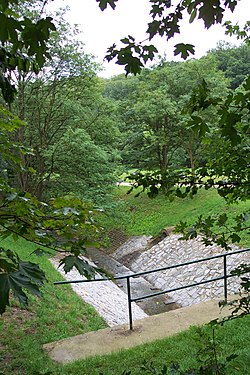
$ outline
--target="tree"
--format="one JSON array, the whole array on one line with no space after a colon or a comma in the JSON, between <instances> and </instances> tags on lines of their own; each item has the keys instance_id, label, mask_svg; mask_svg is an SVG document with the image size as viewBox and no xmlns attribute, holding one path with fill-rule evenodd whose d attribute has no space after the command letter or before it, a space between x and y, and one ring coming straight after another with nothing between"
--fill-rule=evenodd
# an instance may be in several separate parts
<instances>
[{"instance_id":1,"label":"tree","mask_svg":"<svg viewBox=\"0 0 250 375\"><path fill-rule=\"evenodd\" d=\"M62 145L65 144L65 136L68 130L84 130L88 139L100 149L100 153L106 152L109 166L109 175L103 187L107 189L116 165L116 139L117 131L114 117L112 113L112 106L107 100L102 98L98 79L89 77L86 72L86 76L57 79L44 84L40 80L36 80L28 85L26 89L26 117L27 125L21 133L23 143L28 146L33 147L34 155L25 157L24 164L37 170L36 174L24 170L21 174L22 188L34 194L40 199L44 199L49 196L54 196L58 194L58 181L66 173L57 162L59 152L63 153ZM71 170L71 193L79 191L79 185L73 182L79 179L78 169L71 166L79 162L84 163L87 158L80 161L76 154L80 152L80 147L74 153L76 160L71 157L72 164L68 166ZM84 181L89 181L89 176L80 175ZM81 197L87 197L83 193ZM95 201L99 200L97 195ZM93 172L92 181L94 177Z\"/></svg>"},{"instance_id":2,"label":"tree","mask_svg":"<svg viewBox=\"0 0 250 375\"><path fill-rule=\"evenodd\" d=\"M17 68L21 71L26 72L30 70L37 72L43 65L48 54L48 48L47 43L49 39L51 30L55 30L55 26L52 22L52 17L40 17L35 20L33 20L27 17L22 19L19 18L18 14L13 12L19 0L0 1L0 11L1 27L0 39L2 44L0 52L1 69L0 70L0 86L4 99L7 103L11 103L14 99L16 91L15 86L11 84L9 77L11 72ZM41 1L41 13L47 1ZM26 4L30 2L24 2L24 6Z\"/></svg>"},{"instance_id":3,"label":"tree","mask_svg":"<svg viewBox=\"0 0 250 375\"><path fill-rule=\"evenodd\" d=\"M218 62L218 68L224 72L226 77L230 78L230 88L234 90L242 84L249 73L250 65L249 60L250 62L250 46L245 43L238 47L233 46L228 43L220 42L216 48L210 51L211 54L215 56L215 57Z\"/></svg>"},{"instance_id":4,"label":"tree","mask_svg":"<svg viewBox=\"0 0 250 375\"><path fill-rule=\"evenodd\" d=\"M113 104L113 111L116 115L116 122L119 128L119 137L117 137L118 143L117 147L119 148L121 157L122 168L136 168L140 166L141 158L139 158L137 144L141 145L143 141L143 136L134 120L134 111L133 107L139 94L139 88L138 90L139 81L138 77L133 76L127 77L127 79L120 75L104 81L103 92L104 97L109 99Z\"/></svg>"},{"instance_id":5,"label":"tree","mask_svg":"<svg viewBox=\"0 0 250 375\"><path fill-rule=\"evenodd\" d=\"M53 174L53 156L50 160L45 156L47 150L58 142L72 122L75 116L75 107L74 103L79 100L79 96L86 96L86 92L92 85L93 78L98 67L93 61L92 57L84 53L83 44L75 40L78 34L77 29L72 32L70 31L70 26L64 19L64 11L57 12L57 31L52 32L49 45L49 52L52 59L46 59L42 70L38 75L31 71L27 72L21 72L17 70L12 72L11 78L17 89L17 97L12 105L12 111L28 124L16 131L15 139L25 145L33 149L33 155L21 155L22 160L25 170L20 171L15 184L19 189L30 192L40 199L44 199L49 187L51 177ZM36 18L37 14L36 10L29 13L30 17ZM31 172L25 167L31 167L36 170L36 174ZM22 9L25 17L25 10Z\"/></svg>"},{"instance_id":6,"label":"tree","mask_svg":"<svg viewBox=\"0 0 250 375\"><path fill-rule=\"evenodd\" d=\"M188 104L192 90L205 79L214 95L224 96L227 91L227 82L222 72L218 70L216 61L213 56L207 56L199 60L192 60L177 63L169 62L163 60L152 68L144 70L139 77L112 79L107 83L106 94L117 101L119 114L121 121L121 131L124 135L124 139L121 144L121 151L124 164L133 168L150 170L159 169L164 174L167 169L181 168L187 166L191 167L194 173L196 168L208 158L205 151L210 145L202 143L202 139L198 132L191 128L187 129L186 125L191 119L190 115L181 113ZM208 109L202 116L216 129L217 118L214 110Z\"/></svg>"},{"instance_id":7,"label":"tree","mask_svg":"<svg viewBox=\"0 0 250 375\"><path fill-rule=\"evenodd\" d=\"M138 134L141 134L141 143L136 145L131 139L129 146L132 150L137 152L137 160L140 160L140 167L150 169L158 168L163 175L171 164L173 154L177 150L180 145L180 129L176 103L167 95L162 86L155 85L152 78L152 74L148 73L143 78L139 85L139 94L133 106L133 115L134 141L138 142Z\"/></svg>"},{"instance_id":8,"label":"tree","mask_svg":"<svg viewBox=\"0 0 250 375\"><path fill-rule=\"evenodd\" d=\"M108 154L92 141L90 137L84 130L79 128L75 130L68 128L65 134L55 146L47 152L52 152L53 156L53 167L54 175L52 182L58 194L64 195L69 193L89 200L99 205L104 203L107 195L108 189L114 182L111 166L109 162Z\"/></svg>"},{"instance_id":9,"label":"tree","mask_svg":"<svg viewBox=\"0 0 250 375\"><path fill-rule=\"evenodd\" d=\"M88 264L86 260L81 257L85 250L96 237L100 240L100 229L95 222L95 211L91 203L85 202L78 198L71 196L53 198L43 202L26 190L19 189L13 185L13 175L9 172L14 171L20 175L24 173L36 173L26 162L33 153L32 149L25 147L21 135L25 133L25 124L8 110L6 106L10 108L14 100L17 89L11 80L14 74L18 79L27 75L30 71L36 73L42 68L48 57L50 31L56 29L50 17L42 18L40 14L35 21L28 17L23 18L17 6L27 6L28 2L13 1L0 1L0 14L2 29L0 26L0 38L2 42L0 71L1 77L0 83L3 96L0 112L1 136L1 164L7 168L2 174L0 179L1 197L0 211L1 239L11 236L15 239L22 237L36 244L40 247L46 247L64 254L61 263L67 273L74 265L79 272L89 278L93 277L96 269ZM11 292L26 307L28 300L27 290L36 295L40 295L40 289L45 281L45 276L42 270L36 264L29 262L23 262L15 252L1 247L0 252L0 314L4 312L9 302ZM22 107L23 99L22 90L18 102L19 114L23 117ZM65 64L58 70L65 75ZM53 86L48 79L48 84L53 90ZM46 2L38 2L44 6Z\"/></svg>"}]
</instances>

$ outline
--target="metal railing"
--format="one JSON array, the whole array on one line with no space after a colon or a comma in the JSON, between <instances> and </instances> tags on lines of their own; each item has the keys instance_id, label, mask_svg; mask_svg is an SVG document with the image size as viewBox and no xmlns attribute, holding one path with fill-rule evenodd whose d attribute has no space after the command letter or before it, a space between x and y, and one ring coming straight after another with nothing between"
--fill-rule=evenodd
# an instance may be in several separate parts
<instances>
[{"instance_id":1,"label":"metal railing","mask_svg":"<svg viewBox=\"0 0 250 375\"><path fill-rule=\"evenodd\" d=\"M227 279L236 275L227 274L227 257L237 254L250 251L250 247L246 249L236 250L232 252L224 253L213 256L208 257L199 259L164 267L151 270L124 275L111 278L99 278L91 280L84 280L62 281L54 282L54 285L80 283L95 282L111 280L112 281L117 280L126 279L127 289L128 305L129 325L129 329L132 330L133 328L132 302L135 302L172 292L189 288L200 285L209 283L220 280L224 280L223 287L224 285L224 299L226 303L228 295L227 284ZM218 277L182 286L165 290L158 292L134 298L132 298L131 292L131 288L130 279L154 273L195 264L204 262L222 257L223 261L223 275Z\"/></svg>"}]
</instances>

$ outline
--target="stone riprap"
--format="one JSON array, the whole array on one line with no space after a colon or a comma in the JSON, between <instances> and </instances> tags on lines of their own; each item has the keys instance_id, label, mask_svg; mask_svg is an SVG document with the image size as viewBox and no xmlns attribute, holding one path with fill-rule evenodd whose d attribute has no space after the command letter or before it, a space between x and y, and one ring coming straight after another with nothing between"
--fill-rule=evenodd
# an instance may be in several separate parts
<instances>
[{"instance_id":1,"label":"stone riprap","mask_svg":"<svg viewBox=\"0 0 250 375\"><path fill-rule=\"evenodd\" d=\"M128 321L128 309L127 294L111 281L107 280L108 281L93 282L70 284L73 290L86 302L92 305L95 309L104 319L109 326L112 327L119 324L126 324ZM67 281L81 280L85 280L87 279L80 275L78 271L74 268L66 274L65 273L62 268L58 268L59 262L53 258L51 262L58 270ZM134 302L132 303L133 315L133 320L141 319L149 316ZM103 277L97 274L97 278L101 278ZM63 287L63 285L58 285L57 287Z\"/></svg>"},{"instance_id":2,"label":"stone riprap","mask_svg":"<svg viewBox=\"0 0 250 375\"><path fill-rule=\"evenodd\" d=\"M179 241L180 235L173 234L167 237L156 245L140 253L137 252L136 256L131 257L132 252L130 247L127 257L132 260L127 264L132 271L136 272L149 270L186 262L197 259L204 258L218 254L223 253L223 249L217 246L207 246L203 245L200 239L184 241ZM223 258L220 258L200 263L178 268L150 274L145 276L157 289L165 290L199 282L218 277L223 275ZM182 306L188 306L192 304L216 298L223 298L223 280L221 280L170 293L172 299L178 304ZM228 273L239 264L249 261L250 258L249 253L243 253L227 257L227 271ZM237 293L239 289L239 279L231 278L228 281L228 294ZM114 256L118 261L120 258L119 249L115 252ZM124 250L127 247L123 245L122 259L126 257Z\"/></svg>"},{"instance_id":3,"label":"stone riprap","mask_svg":"<svg viewBox=\"0 0 250 375\"><path fill-rule=\"evenodd\" d=\"M88 260L89 259L100 268L104 269L115 277L120 276L125 276L129 275L133 273L130 269L123 264L114 259L114 258L102 250L94 248L87 249ZM174 309L178 307L170 297L164 294L147 299L138 300L137 303L140 308L149 315L152 315L168 311ZM149 281L142 277L138 277L134 278L130 278L130 282L131 298L137 298L154 293L161 291L149 282ZM127 280L124 278L116 281L116 283L125 293L127 290ZM138 250L138 246L133 247L136 254ZM131 238L128 244L133 245ZM125 259L122 251L121 254L122 259ZM137 238L135 241L138 244ZM128 251L132 248L128 249Z\"/></svg>"},{"instance_id":4,"label":"stone riprap","mask_svg":"<svg viewBox=\"0 0 250 375\"><path fill-rule=\"evenodd\" d=\"M225 252L221 247L203 245L200 239L185 241L179 241L180 235L172 234L150 248L150 237L132 237L113 254L114 260L110 259L104 264L96 262L98 266L106 268L115 276L136 272L145 271L191 261L197 259L208 257ZM131 288L133 296L140 296L146 294L159 290L165 290L192 284L219 277L223 275L223 258L219 258L174 269L153 273L141 278L131 279ZM92 305L111 327L120 324L128 323L128 312L126 286L121 279L117 285L111 281L71 284L74 291L88 303ZM166 303L170 300L173 306L186 306L217 298L223 299L223 279L187 289L172 292L164 296ZM239 264L249 262L250 258L250 253L243 253L227 257L227 274ZM155 308L145 308L141 300L138 305L133 302L133 320L142 319L148 315L139 307L141 306L150 314L156 314ZM64 270L58 269L67 281L85 279L74 269L65 275ZM239 279L228 278L228 294L237 293L239 289ZM59 262L53 258L52 262L56 268ZM160 305L153 299L149 299L153 305ZM127 267L115 262L115 258L118 262L125 263Z\"/></svg>"},{"instance_id":5,"label":"stone riprap","mask_svg":"<svg viewBox=\"0 0 250 375\"><path fill-rule=\"evenodd\" d=\"M122 259L122 258L139 251L142 251L146 249L148 245L148 243L152 238L152 236L134 236L130 238L127 241L115 251L114 257L117 259Z\"/></svg>"}]
</instances>

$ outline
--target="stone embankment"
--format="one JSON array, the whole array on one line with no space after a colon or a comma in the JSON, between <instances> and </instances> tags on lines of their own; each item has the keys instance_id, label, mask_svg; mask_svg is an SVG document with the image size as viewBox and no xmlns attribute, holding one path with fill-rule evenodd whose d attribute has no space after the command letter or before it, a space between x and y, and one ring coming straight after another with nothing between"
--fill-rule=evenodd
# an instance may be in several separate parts
<instances>
[{"instance_id":1,"label":"stone embankment","mask_svg":"<svg viewBox=\"0 0 250 375\"><path fill-rule=\"evenodd\" d=\"M99 267L104 269L115 277L133 274L130 268L126 267L122 262L119 262L104 252L94 248L88 250L88 257ZM175 304L173 299L165 294L137 301L137 305L146 313L149 315L153 315L168 311L180 307ZM146 295L151 295L160 291L160 289L158 288L143 277L138 277L132 278L131 276L130 280L131 298L139 298ZM125 246L128 251L134 249L135 253L143 248L140 247L146 245L145 239L140 237L134 237L126 242ZM127 279L119 279L114 282L127 294ZM117 251L121 254L124 252Z\"/></svg>"},{"instance_id":2,"label":"stone embankment","mask_svg":"<svg viewBox=\"0 0 250 375\"><path fill-rule=\"evenodd\" d=\"M205 258L225 252L222 248L215 246L204 246L200 239L185 241L179 241L180 236L172 233L157 244L151 237L141 236L132 237L120 247L110 256L95 249L90 250L89 255L92 260L98 267L107 269L114 276L128 275L134 272L146 271L191 261L196 259ZM159 291L166 290L200 282L222 276L223 272L223 257L179 268L156 272L143 277L131 278L131 285L132 297L137 297L155 293ZM89 304L93 305L97 311L111 327L118 324L128 323L128 309L126 281L120 280L116 283L111 281L71 284L74 291ZM156 314L183 306L187 306L205 301L219 298L223 299L223 279L209 283L197 286L144 300L137 303L132 302L133 310L133 320L141 319L147 316ZM250 253L243 253L227 257L227 273L240 264L250 262ZM238 293L239 288L239 280L234 278L228 278L228 294ZM58 270L68 281L83 279L75 269L65 275L62 269ZM56 268L59 263L55 258L52 262Z\"/></svg>"},{"instance_id":3,"label":"stone embankment","mask_svg":"<svg viewBox=\"0 0 250 375\"><path fill-rule=\"evenodd\" d=\"M71 284L72 289L86 302L92 305L95 309L104 319L109 326L112 327L116 325L124 324L128 322L128 309L127 294L117 286L114 282L108 280L106 281L101 281ZM76 269L72 269L69 273L65 274L62 268L58 268L59 262L54 259L50 261L54 265L67 281L81 280L85 280L87 279L80 275ZM144 318L148 316L142 309L133 302L132 304L133 314L133 319L135 320ZM97 278L101 278L103 277L97 274ZM61 284L59 287L63 287Z\"/></svg>"},{"instance_id":4,"label":"stone embankment","mask_svg":"<svg viewBox=\"0 0 250 375\"><path fill-rule=\"evenodd\" d=\"M144 271L168 266L191 261L197 259L209 257L217 254L224 253L223 249L217 246L207 246L203 245L200 239L184 241L179 241L180 235L171 234L157 244L152 247L147 249L144 242L140 250L137 246L133 252L130 239L130 244L125 244L112 255L119 261L126 260L126 265L134 272ZM223 258L219 258L174 269L167 270L150 274L144 277L153 285L160 290L165 290L199 282L218 277L223 276ZM220 280L183 290L172 292L171 296L178 305L187 306L204 301L216 298L223 298L223 280ZM249 262L250 258L250 253L243 253L227 257L227 271L228 273L239 264ZM239 280L231 277L228 281L228 294L237 293L239 289ZM135 242L138 243L138 238Z\"/></svg>"}]
</instances>

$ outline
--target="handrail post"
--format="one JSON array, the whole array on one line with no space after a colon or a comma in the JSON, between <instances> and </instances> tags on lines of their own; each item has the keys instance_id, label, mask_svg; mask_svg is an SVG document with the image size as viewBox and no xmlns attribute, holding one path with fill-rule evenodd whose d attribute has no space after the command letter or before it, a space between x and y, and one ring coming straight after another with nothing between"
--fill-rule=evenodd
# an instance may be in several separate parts
<instances>
[{"instance_id":1,"label":"handrail post","mask_svg":"<svg viewBox=\"0 0 250 375\"><path fill-rule=\"evenodd\" d=\"M226 303L227 301L227 264L226 253L223 257L224 271L224 299Z\"/></svg>"},{"instance_id":2,"label":"handrail post","mask_svg":"<svg viewBox=\"0 0 250 375\"><path fill-rule=\"evenodd\" d=\"M133 323L132 312L131 295L130 281L130 277L129 276L125 279L127 279L127 287L128 303L129 320L129 329L132 330L133 330Z\"/></svg>"}]
</instances>

